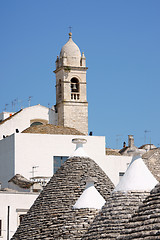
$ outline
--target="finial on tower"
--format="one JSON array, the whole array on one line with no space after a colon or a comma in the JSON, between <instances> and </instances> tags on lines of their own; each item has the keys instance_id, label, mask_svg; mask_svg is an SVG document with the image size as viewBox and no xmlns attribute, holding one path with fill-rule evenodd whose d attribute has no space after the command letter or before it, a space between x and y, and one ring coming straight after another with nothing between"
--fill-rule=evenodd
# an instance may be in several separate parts
<instances>
[{"instance_id":1,"label":"finial on tower","mask_svg":"<svg viewBox=\"0 0 160 240\"><path fill-rule=\"evenodd\" d=\"M72 38L72 33L70 31L69 36L69 38Z\"/></svg>"},{"instance_id":2,"label":"finial on tower","mask_svg":"<svg viewBox=\"0 0 160 240\"><path fill-rule=\"evenodd\" d=\"M72 28L73 27L69 26L69 32L70 30L69 34L69 38L72 38Z\"/></svg>"}]
</instances>

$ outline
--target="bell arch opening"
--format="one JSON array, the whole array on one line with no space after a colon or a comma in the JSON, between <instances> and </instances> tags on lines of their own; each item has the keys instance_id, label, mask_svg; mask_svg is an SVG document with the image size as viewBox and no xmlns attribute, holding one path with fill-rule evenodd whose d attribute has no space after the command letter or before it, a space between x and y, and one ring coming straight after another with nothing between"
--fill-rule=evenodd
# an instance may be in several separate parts
<instances>
[{"instance_id":1,"label":"bell arch opening","mask_svg":"<svg viewBox=\"0 0 160 240\"><path fill-rule=\"evenodd\" d=\"M74 77L74 78L71 79L71 100L79 100L80 98L80 87L79 80L78 79Z\"/></svg>"}]
</instances>

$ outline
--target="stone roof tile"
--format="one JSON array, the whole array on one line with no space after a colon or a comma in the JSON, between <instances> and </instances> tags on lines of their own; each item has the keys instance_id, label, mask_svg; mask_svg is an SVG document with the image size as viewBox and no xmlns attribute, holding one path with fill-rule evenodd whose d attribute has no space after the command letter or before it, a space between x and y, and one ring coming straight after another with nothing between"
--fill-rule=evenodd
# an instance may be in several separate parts
<instances>
[{"instance_id":1,"label":"stone roof tile","mask_svg":"<svg viewBox=\"0 0 160 240\"><path fill-rule=\"evenodd\" d=\"M142 157L144 161L148 168L157 180L160 181L160 150L158 147L157 149L153 149L144 154Z\"/></svg>"},{"instance_id":2,"label":"stone roof tile","mask_svg":"<svg viewBox=\"0 0 160 240\"><path fill-rule=\"evenodd\" d=\"M89 158L79 157L72 157L67 160L56 172L40 194L33 205L24 218L20 226L15 234L11 240L26 239L80 239L84 234L93 220L98 210L94 209L73 209L73 206L84 190L86 183L86 178L91 177L95 178L95 186L96 188L104 198L106 200L110 194L114 186L110 180L103 171L94 161Z\"/></svg>"},{"instance_id":3,"label":"stone roof tile","mask_svg":"<svg viewBox=\"0 0 160 240\"><path fill-rule=\"evenodd\" d=\"M44 125L38 125L32 126L28 128L21 132L23 133L27 133L42 134L53 134L70 135L84 135L84 134L73 128L66 127L53 125L51 124L48 124Z\"/></svg>"},{"instance_id":4,"label":"stone roof tile","mask_svg":"<svg viewBox=\"0 0 160 240\"><path fill-rule=\"evenodd\" d=\"M149 192L148 192L131 191L126 193L122 192L113 192L107 200L106 203L102 209L96 217L91 225L88 230L82 238L82 240L89 240L112 239L116 239L128 220L138 207L141 202L148 196Z\"/></svg>"},{"instance_id":5,"label":"stone roof tile","mask_svg":"<svg viewBox=\"0 0 160 240\"><path fill-rule=\"evenodd\" d=\"M21 175L20 174L16 174L15 176L11 178L8 182L12 182L20 187L25 189L29 189L33 184L34 183L30 181Z\"/></svg>"},{"instance_id":6,"label":"stone roof tile","mask_svg":"<svg viewBox=\"0 0 160 240\"><path fill-rule=\"evenodd\" d=\"M116 149L106 148L106 155L114 155L121 156L121 154L120 154L118 149Z\"/></svg>"},{"instance_id":7,"label":"stone roof tile","mask_svg":"<svg viewBox=\"0 0 160 240\"><path fill-rule=\"evenodd\" d=\"M160 239L160 183L156 185L156 186L151 192L149 196L144 200L142 206L141 204L135 214L131 217L129 221L126 225L124 229L122 231L120 235L117 239L120 240L133 240L131 239L138 240L142 240L140 239L147 240L151 240Z\"/></svg>"}]
</instances>

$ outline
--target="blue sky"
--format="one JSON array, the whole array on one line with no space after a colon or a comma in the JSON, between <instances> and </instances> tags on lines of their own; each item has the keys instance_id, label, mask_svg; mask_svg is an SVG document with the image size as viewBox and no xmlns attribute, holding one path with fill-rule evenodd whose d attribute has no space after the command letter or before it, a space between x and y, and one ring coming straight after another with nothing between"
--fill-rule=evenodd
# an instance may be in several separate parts
<instances>
[{"instance_id":1,"label":"blue sky","mask_svg":"<svg viewBox=\"0 0 160 240\"><path fill-rule=\"evenodd\" d=\"M12 101L18 98L17 111L21 106L28 107L28 97L32 95L31 105L40 104L46 106L55 104L55 78L54 74L56 57L60 52L62 46L67 42L68 38L69 26L72 26L73 39L75 42L85 54L87 61L88 70L87 75L87 90L89 106L89 131L93 131L93 135L102 135L106 136L106 146L114 148L121 148L124 140L127 142L128 134L133 134L135 138L135 145L139 146L143 144L145 139L144 131L147 130L146 138L146 142L151 142L157 146L160 146L160 112L159 108L160 96L159 92L160 84L160 0L154 0L83 0L79 1L73 0L5 0L1 0L0 5L0 81L1 85L0 92L0 112L4 111L5 104L9 104L6 109L12 112Z\"/></svg>"}]
</instances>

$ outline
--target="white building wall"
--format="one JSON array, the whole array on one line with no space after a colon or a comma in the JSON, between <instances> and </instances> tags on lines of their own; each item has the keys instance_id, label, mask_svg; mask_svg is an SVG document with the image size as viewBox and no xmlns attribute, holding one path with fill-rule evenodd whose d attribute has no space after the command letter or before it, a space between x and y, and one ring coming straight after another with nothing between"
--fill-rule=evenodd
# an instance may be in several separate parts
<instances>
[{"instance_id":1,"label":"white building wall","mask_svg":"<svg viewBox=\"0 0 160 240\"><path fill-rule=\"evenodd\" d=\"M0 120L4 120L14 114L14 112L4 112L0 113Z\"/></svg>"},{"instance_id":2,"label":"white building wall","mask_svg":"<svg viewBox=\"0 0 160 240\"><path fill-rule=\"evenodd\" d=\"M0 141L0 181L2 184L2 188L3 186L7 187L8 185L8 180L10 180L14 175L15 170L14 166L15 154L15 140L14 135L12 135Z\"/></svg>"},{"instance_id":3,"label":"white building wall","mask_svg":"<svg viewBox=\"0 0 160 240\"><path fill-rule=\"evenodd\" d=\"M119 182L120 178L119 173L125 173L132 159L132 157L130 156L122 156L110 155L106 155L105 157L105 161L104 170L108 176L114 184L116 186Z\"/></svg>"},{"instance_id":4,"label":"white building wall","mask_svg":"<svg viewBox=\"0 0 160 240\"><path fill-rule=\"evenodd\" d=\"M33 176L31 172L33 166L38 166L34 176L40 176L51 177L53 174L54 156L70 156L74 151L76 146L72 143L72 139L77 137L81 137L87 139L87 142L84 146L85 152L103 168L103 164L105 163L105 137L89 136L63 135L36 134L24 133L18 133L1 140L0 141L0 182L2 182L2 187L8 187L8 180L16 174L20 174L28 179Z\"/></svg>"},{"instance_id":5,"label":"white building wall","mask_svg":"<svg viewBox=\"0 0 160 240\"><path fill-rule=\"evenodd\" d=\"M51 177L53 174L54 156L70 156L74 151L76 146L72 143L72 139L81 137L87 139L87 143L84 145L84 149L87 154L98 164L109 177L114 184L118 184L119 180L119 172L125 172L132 158L128 156L123 156L105 155L105 137L101 136L86 136L64 135L35 134L25 133L17 133L0 141L0 182L2 182L2 187L8 187L8 180L16 174L20 174L29 179L32 177L32 166L38 166L35 170L34 176L38 176Z\"/></svg>"},{"instance_id":6,"label":"white building wall","mask_svg":"<svg viewBox=\"0 0 160 240\"><path fill-rule=\"evenodd\" d=\"M10 206L9 223L9 240L15 232L19 224L19 216L20 214L24 214L28 211L38 195L38 193L19 193L3 192L4 191L0 192L0 220L2 220L2 236L0 236L0 239L2 240L6 240L7 238L7 220L8 206Z\"/></svg>"},{"instance_id":7,"label":"white building wall","mask_svg":"<svg viewBox=\"0 0 160 240\"><path fill-rule=\"evenodd\" d=\"M33 166L39 166L36 169L35 176L43 176L47 177L47 176L51 177L53 174L54 156L70 156L74 152L76 145L72 143L72 139L80 136L72 135L60 135L38 134L30 134L25 133L21 134L15 134L16 141L15 149L15 174L18 173L29 179L32 176L31 172ZM83 138L87 139L87 143L84 145L84 149L86 152L94 161L103 165L105 154L105 137L89 136L81 136Z\"/></svg>"},{"instance_id":8,"label":"white building wall","mask_svg":"<svg viewBox=\"0 0 160 240\"><path fill-rule=\"evenodd\" d=\"M12 117L10 120L6 120L4 123L0 123L0 139L4 138L3 137L3 135L8 136L14 133L15 133L16 128L17 129L21 132L27 128L30 127L32 119L40 119L46 121L46 123L57 125L57 115L54 110L40 105L34 105L36 106L29 107L21 110L20 112L13 116Z\"/></svg>"}]
</instances>

